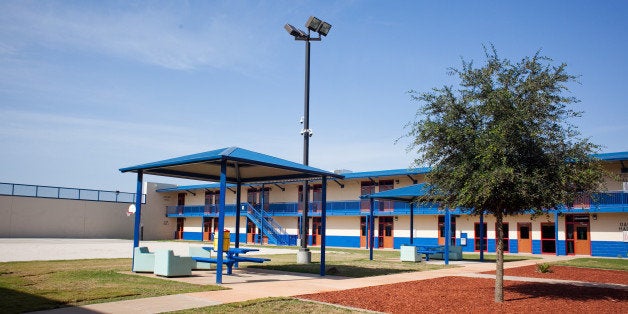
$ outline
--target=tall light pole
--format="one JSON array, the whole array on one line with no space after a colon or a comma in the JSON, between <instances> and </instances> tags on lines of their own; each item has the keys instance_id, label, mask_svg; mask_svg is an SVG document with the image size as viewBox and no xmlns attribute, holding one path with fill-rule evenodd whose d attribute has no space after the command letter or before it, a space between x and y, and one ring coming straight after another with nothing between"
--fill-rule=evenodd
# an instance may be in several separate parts
<instances>
[{"instance_id":1,"label":"tall light pole","mask_svg":"<svg viewBox=\"0 0 628 314\"><path fill-rule=\"evenodd\" d=\"M303 136L303 165L309 165L309 138L314 134L309 127L309 100L310 78L310 41L321 41L322 36L326 36L331 29L331 25L311 15L305 25L307 29L307 33L289 24L284 25L285 30L298 41L305 41L306 52L305 53L305 81L304 104L303 128L301 132ZM297 254L297 264L307 264L311 262L311 253L307 247L308 237L308 226L309 192L308 180L305 180L303 187L303 209L301 223L301 227L300 248ZM311 31L318 33L318 37L311 37Z\"/></svg>"}]
</instances>

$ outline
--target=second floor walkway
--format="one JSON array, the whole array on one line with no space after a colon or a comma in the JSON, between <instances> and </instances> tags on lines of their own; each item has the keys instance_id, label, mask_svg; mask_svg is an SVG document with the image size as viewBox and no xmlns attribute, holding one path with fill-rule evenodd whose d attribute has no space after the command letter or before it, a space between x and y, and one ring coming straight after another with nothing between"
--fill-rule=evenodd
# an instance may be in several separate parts
<instances>
[{"instance_id":1,"label":"second floor walkway","mask_svg":"<svg viewBox=\"0 0 628 314\"><path fill-rule=\"evenodd\" d=\"M628 192L609 192L596 194L591 197L581 198L568 207L560 210L576 213L587 213L628 212ZM364 216L370 214L369 201L348 200L346 201L327 201L327 215L334 216ZM218 217L218 205L186 205L184 206L168 206L165 213L169 217ZM374 212L376 216L398 215L410 215L410 204L404 202L382 201L374 201ZM284 202L264 204L264 214L272 216L299 216L302 212L302 204L294 202ZM443 214L436 203L415 204L414 213L418 215L434 215ZM316 201L309 204L309 214L314 217L321 215L322 203ZM235 216L235 204L227 204L225 210L226 216ZM452 214L466 214L459 209L454 209ZM262 205L256 204L254 206L259 209ZM242 208L247 208L245 203ZM241 209L242 214L245 209Z\"/></svg>"}]
</instances>

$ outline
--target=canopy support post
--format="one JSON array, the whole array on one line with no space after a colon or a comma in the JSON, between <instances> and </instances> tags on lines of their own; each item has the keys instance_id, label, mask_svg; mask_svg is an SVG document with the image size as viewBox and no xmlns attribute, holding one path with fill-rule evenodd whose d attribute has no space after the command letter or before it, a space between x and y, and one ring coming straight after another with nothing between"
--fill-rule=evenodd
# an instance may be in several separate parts
<instances>
[{"instance_id":1,"label":"canopy support post","mask_svg":"<svg viewBox=\"0 0 628 314\"><path fill-rule=\"evenodd\" d=\"M217 257L216 280L216 284L222 284L223 261L224 243L224 230L225 208L226 196L225 198L226 186L226 173L227 163L225 158L221 158L220 186L219 209L218 230Z\"/></svg>"},{"instance_id":2,"label":"canopy support post","mask_svg":"<svg viewBox=\"0 0 628 314\"><path fill-rule=\"evenodd\" d=\"M479 236L480 241L479 245L480 253L480 262L484 262L484 249L485 251L484 244L484 218L484 212L481 212L480 215L479 220L480 220L479 224L479 228L480 238Z\"/></svg>"},{"instance_id":3,"label":"canopy support post","mask_svg":"<svg viewBox=\"0 0 628 314\"><path fill-rule=\"evenodd\" d=\"M449 250L451 239L451 216L450 211L448 207L445 207L445 238L444 255L444 259L445 265L449 265Z\"/></svg>"},{"instance_id":4,"label":"canopy support post","mask_svg":"<svg viewBox=\"0 0 628 314\"><path fill-rule=\"evenodd\" d=\"M323 175L322 180L322 191L321 200L322 206L321 221L321 247L320 270L320 275L325 277L325 271L326 265L325 267L326 237L326 209L327 203L326 198L327 190L326 192L327 186L327 177Z\"/></svg>"},{"instance_id":5,"label":"canopy support post","mask_svg":"<svg viewBox=\"0 0 628 314\"><path fill-rule=\"evenodd\" d=\"M411 202L410 205L410 245L414 244L413 243L414 225L414 202Z\"/></svg>"},{"instance_id":6,"label":"canopy support post","mask_svg":"<svg viewBox=\"0 0 628 314\"><path fill-rule=\"evenodd\" d=\"M559 213L557 209L554 214L554 218L555 222L554 221L555 241L555 251L556 256L559 256L559 248L558 244L559 234Z\"/></svg>"},{"instance_id":7,"label":"canopy support post","mask_svg":"<svg viewBox=\"0 0 628 314\"><path fill-rule=\"evenodd\" d=\"M373 260L374 237L374 200L373 198L369 198L370 211L369 216L369 256L370 260Z\"/></svg>"},{"instance_id":8,"label":"canopy support post","mask_svg":"<svg viewBox=\"0 0 628 314\"><path fill-rule=\"evenodd\" d=\"M139 247L141 224L141 209L142 199L143 171L138 169L137 176L136 197L135 201L136 213L135 211L134 230L133 252L132 271L133 269L135 254L135 247Z\"/></svg>"}]
</instances>

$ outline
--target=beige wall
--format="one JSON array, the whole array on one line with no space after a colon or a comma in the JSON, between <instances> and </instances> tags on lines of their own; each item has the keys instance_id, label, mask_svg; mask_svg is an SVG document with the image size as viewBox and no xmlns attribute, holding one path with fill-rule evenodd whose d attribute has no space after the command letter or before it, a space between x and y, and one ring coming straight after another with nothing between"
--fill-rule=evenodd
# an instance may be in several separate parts
<instances>
[{"instance_id":1,"label":"beige wall","mask_svg":"<svg viewBox=\"0 0 628 314\"><path fill-rule=\"evenodd\" d=\"M361 182L369 179L363 178L364 179L339 180L338 182L344 186L343 188L337 183L331 180L327 181L327 201L335 201L358 200L361 193ZM292 182L288 183L282 183L277 185L269 184L264 186L270 189L270 193L269 197L271 203L292 203L297 201L298 197L298 189L302 182ZM177 202L177 193L186 193L185 205L204 205L205 202L204 197L205 193L203 188L195 190L187 191L163 192L158 194L163 195L171 200L168 206L174 206ZM375 181L384 180L394 180L394 188L404 187L414 183L406 176L391 176L393 177L374 178ZM235 204L236 196L232 191L228 190L226 194L226 204ZM243 186L241 192L241 202L247 202L247 192L250 187ZM425 175L412 175L420 183L425 181ZM320 181L312 181L311 184L320 184ZM312 192L310 189L310 201L313 197ZM255 188L261 188L261 186L255 186ZM375 192L379 192L378 186Z\"/></svg>"},{"instance_id":2,"label":"beige wall","mask_svg":"<svg viewBox=\"0 0 628 314\"><path fill-rule=\"evenodd\" d=\"M611 191L619 191L623 189L623 182L627 182L628 177L624 174L622 177L621 170L621 164L619 161L604 163L604 168L617 178L613 178L605 177L605 186L606 190Z\"/></svg>"},{"instance_id":3,"label":"beige wall","mask_svg":"<svg viewBox=\"0 0 628 314\"><path fill-rule=\"evenodd\" d=\"M130 203L122 203L30 197L8 196L0 195L0 237L31 237L76 238L112 238L133 239L135 215L127 216L126 213L129 207ZM176 228L176 220L165 218L165 208L172 203L176 204L176 199L160 193L154 193L156 189L172 187L172 185L153 183L145 183L146 204L142 204L141 221L144 240L171 239Z\"/></svg>"},{"instance_id":4,"label":"beige wall","mask_svg":"<svg viewBox=\"0 0 628 314\"><path fill-rule=\"evenodd\" d=\"M131 239L133 235L133 216L128 217L126 213L130 204L124 203L103 202L29 197L9 196L0 195L0 237L14 238L21 237L85 238L112 238Z\"/></svg>"},{"instance_id":5,"label":"beige wall","mask_svg":"<svg viewBox=\"0 0 628 314\"><path fill-rule=\"evenodd\" d=\"M174 187L174 185L149 182L145 183L146 203L142 205L141 220L141 226L143 226L143 240L173 239L176 228L176 218L166 218L166 207L176 205L177 201L177 193L156 193L155 190L165 188Z\"/></svg>"}]
</instances>

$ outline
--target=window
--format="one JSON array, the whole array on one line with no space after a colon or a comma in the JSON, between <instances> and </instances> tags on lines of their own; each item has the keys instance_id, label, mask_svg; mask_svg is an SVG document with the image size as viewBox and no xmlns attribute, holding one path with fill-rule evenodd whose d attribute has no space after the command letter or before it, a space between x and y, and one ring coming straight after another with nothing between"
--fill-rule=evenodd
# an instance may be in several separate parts
<instances>
[{"instance_id":1,"label":"window","mask_svg":"<svg viewBox=\"0 0 628 314\"><path fill-rule=\"evenodd\" d=\"M320 184L315 184L312 189L313 196L312 199L312 207L313 211L318 212L322 211L322 185Z\"/></svg>"},{"instance_id":2,"label":"window","mask_svg":"<svg viewBox=\"0 0 628 314\"><path fill-rule=\"evenodd\" d=\"M366 217L360 217L360 224L361 236L368 236L367 232L367 228Z\"/></svg>"},{"instance_id":3,"label":"window","mask_svg":"<svg viewBox=\"0 0 628 314\"><path fill-rule=\"evenodd\" d=\"M507 222L503 222L503 241L504 239L503 246L503 251L505 252L509 252L509 226ZM497 245L497 224L495 228L496 232L496 247Z\"/></svg>"},{"instance_id":4,"label":"window","mask_svg":"<svg viewBox=\"0 0 628 314\"><path fill-rule=\"evenodd\" d=\"M482 225L483 229L481 233L480 230L480 224L481 223L477 222L474 225L474 250L476 251L480 251L480 244L482 244L482 251L486 252L487 250L488 243L487 234L487 223L483 223ZM482 235L482 240L481 242L480 235Z\"/></svg>"},{"instance_id":5,"label":"window","mask_svg":"<svg viewBox=\"0 0 628 314\"><path fill-rule=\"evenodd\" d=\"M361 196L375 193L375 183L371 181L362 181L361 184ZM360 203L360 208L364 211L368 211L370 208L370 201L367 199L362 199Z\"/></svg>"},{"instance_id":6,"label":"window","mask_svg":"<svg viewBox=\"0 0 628 314\"><path fill-rule=\"evenodd\" d=\"M393 180L380 180L379 183L379 192L388 191L386 190L391 190L394 188L394 184ZM394 210L394 202L389 200L387 201L383 200L379 200L379 210L382 211L390 211Z\"/></svg>"},{"instance_id":7,"label":"window","mask_svg":"<svg viewBox=\"0 0 628 314\"><path fill-rule=\"evenodd\" d=\"M444 244L445 232L445 219L444 215L440 215L439 217L438 215L439 244L442 245ZM450 245L455 245L456 223L455 216L451 215L450 217L451 229L451 240Z\"/></svg>"},{"instance_id":8,"label":"window","mask_svg":"<svg viewBox=\"0 0 628 314\"><path fill-rule=\"evenodd\" d=\"M554 223L541 223L541 253L556 253L555 232L555 228Z\"/></svg>"},{"instance_id":9,"label":"window","mask_svg":"<svg viewBox=\"0 0 628 314\"><path fill-rule=\"evenodd\" d=\"M528 225L524 225L520 226L520 239L530 239L530 230Z\"/></svg>"}]
</instances>

